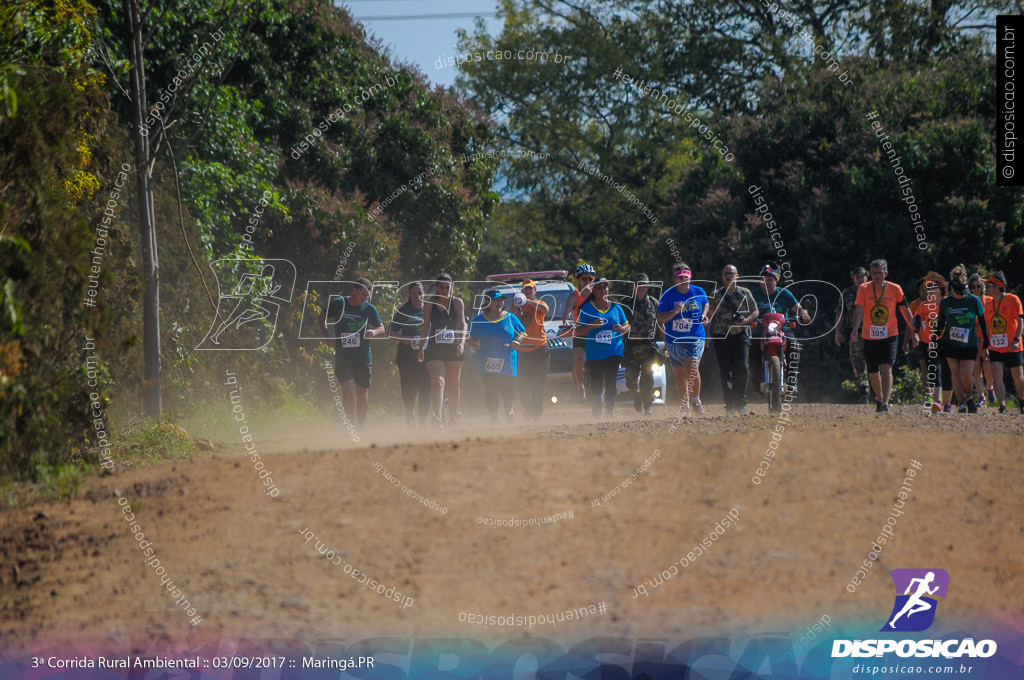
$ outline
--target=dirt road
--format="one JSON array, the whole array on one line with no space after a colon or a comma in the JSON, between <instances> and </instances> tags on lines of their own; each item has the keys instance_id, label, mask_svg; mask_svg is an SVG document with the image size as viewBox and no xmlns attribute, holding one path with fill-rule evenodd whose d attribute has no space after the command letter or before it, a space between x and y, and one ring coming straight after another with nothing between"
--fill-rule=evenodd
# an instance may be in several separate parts
<instances>
[{"instance_id":1,"label":"dirt road","mask_svg":"<svg viewBox=\"0 0 1024 680\"><path fill-rule=\"evenodd\" d=\"M331 427L301 440L257 441L269 488L238 442L211 458L165 464L90 478L73 502L5 509L0 518L0 634L10 653L59 640L119 647L133 635L180 641L194 633L300 640L359 635L449 635L490 639L605 635L691 637L718 631L802 629L827 614L832 620L881 621L893 604L890 568L935 566L949 571L953 596L942 604L945 623L982 615L1019 623L1024 606L1024 437L1024 418L984 415L928 418L911 406L881 417L861 406L796 405L791 419L725 416L720 407L673 425L670 410L645 420L623 410L621 420L594 424L582 415L491 429L475 422L445 433L410 432L397 425L362 431L355 445L341 428ZM847 589L894 508L916 459L917 467L886 545L854 593ZM131 507L138 535L129 531L123 506ZM518 617L542 617L544 624L516 625ZM487 526L490 521L511 519L527 526ZM765 457L776 431L778 455Z\"/></svg>"}]
</instances>

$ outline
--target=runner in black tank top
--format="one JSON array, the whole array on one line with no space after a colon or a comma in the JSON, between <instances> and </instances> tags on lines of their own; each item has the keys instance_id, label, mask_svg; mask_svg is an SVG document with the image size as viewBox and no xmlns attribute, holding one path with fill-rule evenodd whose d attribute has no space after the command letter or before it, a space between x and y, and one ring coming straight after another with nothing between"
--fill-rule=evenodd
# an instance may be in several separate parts
<instances>
[{"instance_id":1,"label":"runner in black tank top","mask_svg":"<svg viewBox=\"0 0 1024 680\"><path fill-rule=\"evenodd\" d=\"M426 314L421 334L426 341L426 347L419 350L419 361L426 361L431 383L431 407L434 423L439 426L446 426L442 414L446 387L448 392L449 426L459 416L460 390L460 380L465 339L466 321L463 301L452 294L452 277L446 274L439 274L435 284L435 293L427 301L431 310Z\"/></svg>"}]
</instances>

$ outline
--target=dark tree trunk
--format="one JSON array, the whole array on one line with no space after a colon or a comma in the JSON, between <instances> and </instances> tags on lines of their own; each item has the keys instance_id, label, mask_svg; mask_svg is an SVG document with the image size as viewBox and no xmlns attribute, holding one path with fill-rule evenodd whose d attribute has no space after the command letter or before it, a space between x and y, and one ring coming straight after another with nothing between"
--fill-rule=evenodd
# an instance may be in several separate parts
<instances>
[{"instance_id":1,"label":"dark tree trunk","mask_svg":"<svg viewBox=\"0 0 1024 680\"><path fill-rule=\"evenodd\" d=\"M150 174L150 155L148 134L143 127L147 116L142 36L138 0L123 0L126 23L127 52L131 65L131 83L133 134L135 141L135 151L139 214L145 286L143 321L143 347L145 358L145 377L143 387L145 414L152 418L160 418L162 414L160 337L159 324L159 271L152 184Z\"/></svg>"}]
</instances>

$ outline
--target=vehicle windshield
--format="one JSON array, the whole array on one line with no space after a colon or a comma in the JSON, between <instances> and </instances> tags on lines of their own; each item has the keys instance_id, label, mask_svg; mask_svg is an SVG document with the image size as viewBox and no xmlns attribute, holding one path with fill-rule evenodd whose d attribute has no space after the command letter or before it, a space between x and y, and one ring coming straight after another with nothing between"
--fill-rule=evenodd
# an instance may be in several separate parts
<instances>
[{"instance_id":1,"label":"vehicle windshield","mask_svg":"<svg viewBox=\"0 0 1024 680\"><path fill-rule=\"evenodd\" d=\"M545 317L545 322L561 320L570 291L567 289L560 290L543 290L538 293L538 298L548 304L548 311Z\"/></svg>"}]
</instances>

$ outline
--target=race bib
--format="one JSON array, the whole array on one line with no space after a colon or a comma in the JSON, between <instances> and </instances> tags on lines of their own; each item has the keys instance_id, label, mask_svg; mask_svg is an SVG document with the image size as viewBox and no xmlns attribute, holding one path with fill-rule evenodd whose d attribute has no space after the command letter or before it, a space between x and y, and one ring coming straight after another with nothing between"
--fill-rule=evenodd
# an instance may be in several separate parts
<instances>
[{"instance_id":1,"label":"race bib","mask_svg":"<svg viewBox=\"0 0 1024 680\"><path fill-rule=\"evenodd\" d=\"M595 337L596 341L601 344L611 344L613 336L613 331L609 330L601 330L603 331L598 331Z\"/></svg>"},{"instance_id":2,"label":"race bib","mask_svg":"<svg viewBox=\"0 0 1024 680\"><path fill-rule=\"evenodd\" d=\"M1009 347L1008 336L1004 333L996 334L991 337L991 341L990 346L994 348L1005 348Z\"/></svg>"},{"instance_id":3,"label":"race bib","mask_svg":"<svg viewBox=\"0 0 1024 680\"><path fill-rule=\"evenodd\" d=\"M411 337L411 348L414 350L419 350L422 344L421 340L421 336L416 335Z\"/></svg>"},{"instance_id":4,"label":"race bib","mask_svg":"<svg viewBox=\"0 0 1024 680\"><path fill-rule=\"evenodd\" d=\"M888 331L887 326L883 326L869 325L869 339L886 339L888 336Z\"/></svg>"},{"instance_id":5,"label":"race bib","mask_svg":"<svg viewBox=\"0 0 1024 680\"><path fill-rule=\"evenodd\" d=\"M358 348L361 343L361 336L357 333L352 333L354 334L346 335L341 337L341 347L346 348Z\"/></svg>"},{"instance_id":6,"label":"race bib","mask_svg":"<svg viewBox=\"0 0 1024 680\"><path fill-rule=\"evenodd\" d=\"M453 344L455 341L455 334L454 330L448 329L444 329L437 332L436 341L439 344Z\"/></svg>"},{"instance_id":7,"label":"race bib","mask_svg":"<svg viewBox=\"0 0 1024 680\"><path fill-rule=\"evenodd\" d=\"M673 331L677 333L686 333L691 330L693 323L692 319L681 318L673 321L672 324Z\"/></svg>"},{"instance_id":8,"label":"race bib","mask_svg":"<svg viewBox=\"0 0 1024 680\"><path fill-rule=\"evenodd\" d=\"M488 358L485 363L485 369L487 373L501 373L505 360L504 358Z\"/></svg>"},{"instance_id":9,"label":"race bib","mask_svg":"<svg viewBox=\"0 0 1024 680\"><path fill-rule=\"evenodd\" d=\"M950 339L955 342L966 344L968 342L969 334L969 330L965 328L955 327L950 327Z\"/></svg>"}]
</instances>

